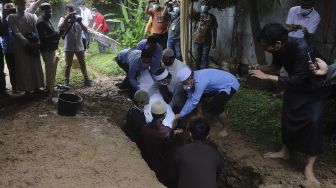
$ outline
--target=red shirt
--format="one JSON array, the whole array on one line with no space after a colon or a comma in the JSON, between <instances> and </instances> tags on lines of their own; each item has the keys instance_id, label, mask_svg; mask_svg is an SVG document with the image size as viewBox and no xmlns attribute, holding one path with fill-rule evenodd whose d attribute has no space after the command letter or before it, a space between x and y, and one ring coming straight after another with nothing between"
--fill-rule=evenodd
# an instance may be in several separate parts
<instances>
[{"instance_id":1,"label":"red shirt","mask_svg":"<svg viewBox=\"0 0 336 188\"><path fill-rule=\"evenodd\" d=\"M97 29L100 25L102 25L100 29L99 28L99 32L104 33L108 32L109 31L109 27L106 21L104 16L101 13L97 12L96 11L96 15L94 17L94 22L96 26Z\"/></svg>"}]
</instances>

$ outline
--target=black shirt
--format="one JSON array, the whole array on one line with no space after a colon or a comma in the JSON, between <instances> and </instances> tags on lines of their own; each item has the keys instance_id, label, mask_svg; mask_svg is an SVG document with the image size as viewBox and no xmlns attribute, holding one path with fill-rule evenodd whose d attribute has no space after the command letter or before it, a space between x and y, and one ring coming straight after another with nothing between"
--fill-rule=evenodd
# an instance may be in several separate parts
<instances>
[{"instance_id":1,"label":"black shirt","mask_svg":"<svg viewBox=\"0 0 336 188\"><path fill-rule=\"evenodd\" d=\"M287 42L280 50L273 54L273 65L277 66L282 67L288 72L288 76L279 76L279 80L278 83L286 89L294 91L301 91L308 92L315 91L320 88L323 82L324 78L320 76L313 75L309 69L309 65L308 53L314 54L319 58L318 52L313 47L309 46L301 46L296 42Z\"/></svg>"},{"instance_id":2,"label":"black shirt","mask_svg":"<svg viewBox=\"0 0 336 188\"><path fill-rule=\"evenodd\" d=\"M53 26L49 20L47 20L42 16L40 16L37 21L36 26L39 36L41 45L40 48L41 51L52 51L58 49L59 40L60 38L58 32L56 32Z\"/></svg>"},{"instance_id":3,"label":"black shirt","mask_svg":"<svg viewBox=\"0 0 336 188\"><path fill-rule=\"evenodd\" d=\"M199 141L186 145L177 150L176 155L176 163L178 174L178 188L217 188L217 180L216 182L217 173L222 169L223 165L223 161L221 156L217 150L209 145Z\"/></svg>"}]
</instances>

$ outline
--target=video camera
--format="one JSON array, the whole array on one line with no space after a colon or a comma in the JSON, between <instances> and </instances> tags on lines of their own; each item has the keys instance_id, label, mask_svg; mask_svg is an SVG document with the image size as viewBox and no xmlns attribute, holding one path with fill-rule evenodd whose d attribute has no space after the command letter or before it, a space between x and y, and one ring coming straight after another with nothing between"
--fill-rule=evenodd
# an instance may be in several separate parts
<instances>
[{"instance_id":1,"label":"video camera","mask_svg":"<svg viewBox=\"0 0 336 188\"><path fill-rule=\"evenodd\" d=\"M82 22L82 17L80 16L75 12L73 13L69 16L68 22L70 23L81 22Z\"/></svg>"}]
</instances>

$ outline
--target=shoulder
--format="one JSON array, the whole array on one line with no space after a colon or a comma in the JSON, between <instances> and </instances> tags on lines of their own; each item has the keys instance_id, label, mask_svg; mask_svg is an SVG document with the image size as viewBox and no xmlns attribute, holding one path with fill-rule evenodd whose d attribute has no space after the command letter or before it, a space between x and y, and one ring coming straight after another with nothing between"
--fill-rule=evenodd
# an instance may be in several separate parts
<instances>
[{"instance_id":1,"label":"shoulder","mask_svg":"<svg viewBox=\"0 0 336 188\"><path fill-rule=\"evenodd\" d=\"M316 8L314 8L311 14L312 19L316 19L320 20L321 19L320 14L314 9Z\"/></svg>"},{"instance_id":2,"label":"shoulder","mask_svg":"<svg viewBox=\"0 0 336 188\"><path fill-rule=\"evenodd\" d=\"M289 13L295 14L293 13L299 13L301 8L300 6L295 6L289 9Z\"/></svg>"}]
</instances>

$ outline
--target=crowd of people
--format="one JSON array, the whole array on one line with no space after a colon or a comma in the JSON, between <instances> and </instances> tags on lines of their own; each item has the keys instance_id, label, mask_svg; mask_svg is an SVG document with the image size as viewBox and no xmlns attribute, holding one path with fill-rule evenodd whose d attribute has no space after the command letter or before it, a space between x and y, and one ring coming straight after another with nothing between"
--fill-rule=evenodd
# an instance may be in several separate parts
<instances>
[{"instance_id":1,"label":"crowd of people","mask_svg":"<svg viewBox=\"0 0 336 188\"><path fill-rule=\"evenodd\" d=\"M179 1L166 0L163 7L157 0L149 0L145 11L150 18L145 32L150 34L147 38L140 41L135 48L124 49L115 57L115 61L126 73L125 79L116 85L121 89L128 91L128 97L134 102L128 111L124 128L126 135L138 145L144 158L155 172L159 180L168 187L216 187L216 175L223 167L223 160L219 153L206 142L210 131L209 120L218 120L223 126L218 135L225 137L229 135L229 125L225 110L226 103L239 91L240 84L237 78L227 71L209 68L209 53L211 48L216 48L218 23L215 16L209 12L212 4L207 0L201 0L200 12L189 9L190 17L194 22L193 44L196 60L196 69L194 70L184 63L181 51L180 26L181 5ZM321 18L314 8L315 0L302 0L300 5L290 9L286 22L286 27L277 23L266 24L261 31L258 40L265 50L273 55L272 65L254 67L249 72L250 76L278 83L284 90L282 116L282 147L280 151L265 153L264 158L288 158L290 151L300 152L307 155L307 162L304 172L306 179L319 184L313 169L317 156L322 153L324 112L326 98L328 94L328 86L336 82L336 66L326 64L316 49L308 40L316 32ZM22 91L29 95L33 92L40 93L42 88L51 96L53 91L57 66L56 52L61 37L64 41L64 51L66 64L64 75L64 85L68 86L74 54L77 58L84 78L84 85L91 86L92 83L88 76L85 60L85 52L89 47L89 29L93 29L105 34L110 30L103 16L96 8L88 9L83 0L78 8L72 4L66 4L65 16L61 17L58 24L59 32L51 24L52 6L39 0L31 2L25 0L3 1L4 8L1 27L2 39L2 50L0 50L0 93L6 93L3 68L5 56L13 92ZM175 137L182 131L188 131L191 142L177 149L175 147ZM45 82L40 59L40 55L45 63ZM277 76L270 73L282 68L284 73ZM100 53L105 52L105 46L98 42ZM39 18L34 14L38 7L42 11ZM92 20L94 24L90 27Z\"/></svg>"},{"instance_id":2,"label":"crowd of people","mask_svg":"<svg viewBox=\"0 0 336 188\"><path fill-rule=\"evenodd\" d=\"M147 38L141 41L136 48L123 50L116 58L118 65L124 69L127 75L124 81L118 85L120 89L128 89L130 99L134 100L134 105L129 109L124 129L127 135L138 145L144 158L155 172L159 180L168 187L216 187L216 173L222 166L222 160L216 151L204 142L210 128L206 121L217 119L224 125L219 134L224 137L229 135L228 122L224 109L227 102L238 92L240 85L235 76L228 72L209 68L209 50L216 47L217 30L218 24L214 15L209 12L211 5L209 1L205 0L200 1L200 12L190 9L190 17L194 21L193 45L196 58L196 71L192 69L183 63L179 34L180 28L180 1L166 1L163 8L158 1L149 0L145 12L151 17L145 31L152 34ZM307 162L304 172L306 179L314 183L320 184L314 173L314 165L318 155L322 153L323 145L323 129L325 102L328 95L328 86L335 81L335 65L328 66L321 58L320 54L309 40L316 31L321 19L318 13L314 8L315 0L302 0L299 6L292 7L289 11L286 22L286 26L276 23L266 24L260 33L258 40L266 51L272 54L273 60L272 65L262 66L256 66L249 70L249 75L263 80L270 80L275 82L284 89L282 116L282 147L279 151L265 153L264 158L276 158L287 159L292 151L307 154ZM192 142L177 149L173 145L176 134L180 133L181 129L190 132ZM171 108L175 116L171 124L167 123L167 108ZM146 87L148 80L142 78L145 73L151 82L150 87ZM283 69L282 73L278 76L270 74ZM158 94L162 97L154 99L151 97ZM182 122L188 122L189 131ZM198 173L203 170L203 176Z\"/></svg>"},{"instance_id":3,"label":"crowd of people","mask_svg":"<svg viewBox=\"0 0 336 188\"><path fill-rule=\"evenodd\" d=\"M65 8L65 15L61 17L57 28L55 28L51 22L52 15L52 6L48 3L41 0L34 1L30 0L2 0L3 7L0 31L1 35L0 66L0 96L8 95L6 84L4 69L5 60L9 71L10 82L12 87L12 93L23 93L29 96L37 94L39 95L48 96L50 100L54 94L55 78L57 69L58 59L56 56L56 52L59 47L60 40L64 40L64 51L66 64L64 74L64 86L68 87L70 83L70 73L73 62L74 54L77 57L84 80L84 86L91 86L92 82L88 76L85 60L85 52L89 47L90 36L88 31L93 30L105 34L109 31L109 27L103 15L95 8L89 9L86 5L86 1L82 0L77 8L74 4L67 4ZM104 53L106 47L98 41L99 53ZM44 73L41 62L41 57L45 66ZM39 9L39 16L35 15Z\"/></svg>"}]
</instances>

